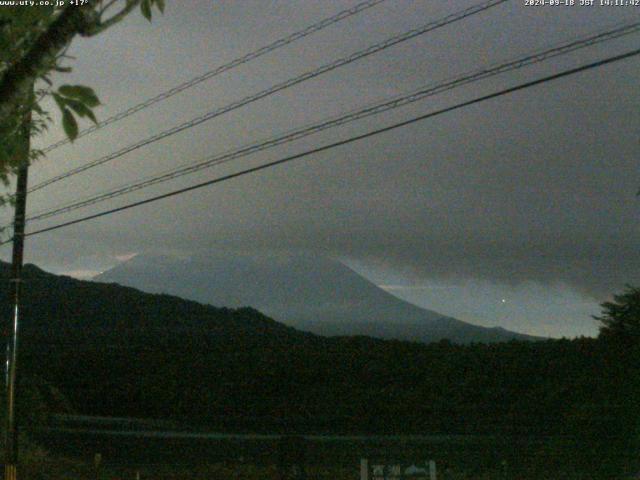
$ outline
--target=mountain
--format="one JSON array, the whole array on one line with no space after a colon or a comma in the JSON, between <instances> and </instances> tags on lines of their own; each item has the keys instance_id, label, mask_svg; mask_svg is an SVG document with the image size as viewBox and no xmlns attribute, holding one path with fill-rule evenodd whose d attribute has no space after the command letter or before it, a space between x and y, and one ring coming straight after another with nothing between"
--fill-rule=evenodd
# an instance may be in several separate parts
<instances>
[{"instance_id":1,"label":"mountain","mask_svg":"<svg viewBox=\"0 0 640 480\"><path fill-rule=\"evenodd\" d=\"M322 337L285 326L250 308L219 308L163 294L149 294L132 288L53 275L28 264L24 270L19 349L18 423L23 427L53 413L160 419L206 431L245 433L396 435L419 434L487 434L504 440L489 454L495 463L506 458L512 467L518 459L545 458L540 463L556 469L561 455L572 473L580 465L593 475L593 451L598 452L596 466L637 457L637 399L640 394L640 368L637 361L640 346L627 343L615 347L597 338L461 345L448 342L422 343L381 340L368 337ZM65 438L36 428L29 431L57 446L77 445L83 456L104 451L109 459L113 448L150 448L150 440L132 445L120 437L97 451L89 438L73 431ZM487 452L488 444L479 441L473 451L461 449L462 444L436 441L444 458L472 458L472 467L478 464L476 452ZM0 261L0 319L10 320L9 267ZM180 443L166 443L167 447L184 455ZM200 444L194 441L185 451L200 452ZM545 443L529 442L533 435L544 435ZM220 443L223 449L238 449L236 443ZM550 474L536 472L531 478L553 478ZM620 478L613 475L597 474L588 478ZM573 434L580 434L579 440L564 443ZM408 445L401 441L398 452L404 452ZM554 434L560 443L546 443ZM357 455L363 455L356 441Z\"/></svg>"},{"instance_id":2,"label":"mountain","mask_svg":"<svg viewBox=\"0 0 640 480\"><path fill-rule=\"evenodd\" d=\"M281 322L299 329L327 336L365 335L385 339L396 339L427 343L444 339L458 343L507 341L512 339L531 340L536 338L498 328L488 328L472 325L414 305L393 296L338 261L311 255L247 255L224 253L203 258L179 259L162 256L139 255L94 278L97 282L116 283L137 288L146 292L171 294L213 305L232 307L250 306Z\"/></svg>"},{"instance_id":3,"label":"mountain","mask_svg":"<svg viewBox=\"0 0 640 480\"><path fill-rule=\"evenodd\" d=\"M275 352L287 351L294 347L302 350L317 337L281 324L250 308L230 309L209 306L171 296L145 293L129 287L84 281L48 273L33 265L24 265L20 323L20 365L23 382L54 385L68 398L75 411L88 414L168 418L176 415L191 417L208 410L206 402L210 395L217 395L223 403L238 404L238 398L230 384L241 379L237 371L250 368ZM0 261L0 318L7 322L12 316L9 290L10 266ZM72 409L55 406L54 411L66 413ZM189 400L175 401L181 395Z\"/></svg>"}]
</instances>

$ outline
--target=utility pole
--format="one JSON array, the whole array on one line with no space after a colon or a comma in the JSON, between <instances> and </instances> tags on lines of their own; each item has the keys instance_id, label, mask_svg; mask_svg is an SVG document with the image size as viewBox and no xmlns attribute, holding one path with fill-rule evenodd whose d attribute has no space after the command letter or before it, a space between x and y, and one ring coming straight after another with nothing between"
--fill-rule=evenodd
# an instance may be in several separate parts
<instances>
[{"instance_id":1,"label":"utility pole","mask_svg":"<svg viewBox=\"0 0 640 480\"><path fill-rule=\"evenodd\" d=\"M5 437L5 463L4 480L17 480L18 450L18 431L16 419L16 403L18 336L20 315L20 301L24 245L25 218L30 145L31 116L30 111L31 106L28 102L29 113L25 116L25 120L20 133L24 140L24 146L21 150L21 163L18 169L15 202L13 236L12 243L13 247L10 283L12 308L11 315L11 323L6 330L6 414ZM33 97L29 96L29 100Z\"/></svg>"}]
</instances>

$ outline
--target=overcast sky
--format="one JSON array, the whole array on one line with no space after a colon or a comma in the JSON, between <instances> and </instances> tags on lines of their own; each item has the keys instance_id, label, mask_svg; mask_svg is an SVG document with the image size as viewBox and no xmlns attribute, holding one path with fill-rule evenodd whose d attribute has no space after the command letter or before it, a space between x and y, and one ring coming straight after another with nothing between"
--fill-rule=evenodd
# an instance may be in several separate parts
<instances>
[{"instance_id":1,"label":"overcast sky","mask_svg":"<svg viewBox=\"0 0 640 480\"><path fill-rule=\"evenodd\" d=\"M639 161L640 65L638 57L486 102L262 172L90 222L28 238L26 260L56 272L89 276L140 252L188 255L225 247L249 251L315 251L338 257L404 299L473 323L550 336L595 335L598 304L629 283L640 283ZM513 1L414 39L274 95L30 195L31 213L229 150L469 71L640 18L638 6L525 7L524 0ZM96 112L101 119L359 2L343 0L195 0L168 2L166 13L149 23L137 13L97 38L75 40L70 51L74 73L55 77L56 83L81 83L94 87L104 104ZM378 6L224 74L55 151L31 169L32 185L155 133L395 35L471 5L470 1L388 0ZM92 207L30 225L32 230L269 161L591 61L638 48L640 35L636 34L472 85L393 111ZM58 123L35 144L43 147L63 136Z\"/></svg>"}]
</instances>

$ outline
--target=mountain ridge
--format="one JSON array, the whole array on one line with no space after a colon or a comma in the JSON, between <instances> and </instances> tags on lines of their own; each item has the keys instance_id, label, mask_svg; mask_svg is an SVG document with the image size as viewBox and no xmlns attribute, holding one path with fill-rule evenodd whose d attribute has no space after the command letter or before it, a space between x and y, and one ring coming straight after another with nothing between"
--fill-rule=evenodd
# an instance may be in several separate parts
<instances>
[{"instance_id":1,"label":"mountain ridge","mask_svg":"<svg viewBox=\"0 0 640 480\"><path fill-rule=\"evenodd\" d=\"M176 259L166 256L139 255L93 278L97 282L117 283L153 293L166 293L212 305L223 305L229 307L251 306L280 322L295 328L326 336L364 335L384 339L415 341L426 343L445 339L458 343L508 341L513 339L537 341L541 338L509 331L500 327L484 327L470 324L409 303L392 295L340 262L322 257L307 255L256 255L220 253L203 258Z\"/></svg>"}]
</instances>

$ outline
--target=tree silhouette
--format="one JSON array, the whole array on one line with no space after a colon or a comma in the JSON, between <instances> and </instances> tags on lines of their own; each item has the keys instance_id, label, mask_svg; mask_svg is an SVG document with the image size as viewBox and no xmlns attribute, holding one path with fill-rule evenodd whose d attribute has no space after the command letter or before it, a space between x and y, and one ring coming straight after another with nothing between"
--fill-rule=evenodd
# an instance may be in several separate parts
<instances>
[{"instance_id":1,"label":"tree silhouette","mask_svg":"<svg viewBox=\"0 0 640 480\"><path fill-rule=\"evenodd\" d=\"M43 132L53 120L42 104L45 98L52 97L60 110L63 128L70 141L78 136L78 118L85 118L97 122L92 109L100 104L92 88L80 85L63 85L58 88L50 77L54 74L71 72L71 67L66 64L70 58L65 54L74 37L94 37L119 22L138 6L145 17L150 20L153 6L163 12L165 0L81 0L77 2L57 2L38 2L33 6L22 4L0 8L0 181L6 185L9 179L26 160L33 161L41 156L43 152L33 149L26 156L23 150L24 141L20 133L27 123L29 137ZM0 196L0 205L8 199Z\"/></svg>"},{"instance_id":2,"label":"tree silhouette","mask_svg":"<svg viewBox=\"0 0 640 480\"><path fill-rule=\"evenodd\" d=\"M614 295L613 302L605 302L601 304L603 310L600 316L593 317L601 323L600 330L600 337L621 340L628 342L640 343L640 288L631 286L627 286L627 290L623 294Z\"/></svg>"}]
</instances>

